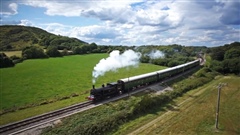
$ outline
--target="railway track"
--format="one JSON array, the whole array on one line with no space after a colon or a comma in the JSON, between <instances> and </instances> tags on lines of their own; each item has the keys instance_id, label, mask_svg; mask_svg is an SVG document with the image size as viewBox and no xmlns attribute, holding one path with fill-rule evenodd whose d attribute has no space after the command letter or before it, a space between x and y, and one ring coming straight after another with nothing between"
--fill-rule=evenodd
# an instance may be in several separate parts
<instances>
[{"instance_id":1,"label":"railway track","mask_svg":"<svg viewBox=\"0 0 240 135\"><path fill-rule=\"evenodd\" d=\"M93 104L91 101L87 101L82 103L81 103L64 108L54 111L40 115L33 117L20 121L12 123L6 125L0 126L0 134L10 134L15 132L18 131L22 130L35 125L38 125L45 122L50 121L55 119L53 118L57 118L62 117L67 115L72 114L75 112L76 112Z\"/></svg>"}]
</instances>

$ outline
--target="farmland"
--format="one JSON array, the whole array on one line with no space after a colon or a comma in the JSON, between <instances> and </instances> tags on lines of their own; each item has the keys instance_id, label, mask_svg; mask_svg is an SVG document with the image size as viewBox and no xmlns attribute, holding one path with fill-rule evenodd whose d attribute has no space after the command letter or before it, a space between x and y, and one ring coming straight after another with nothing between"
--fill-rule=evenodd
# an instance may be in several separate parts
<instances>
[{"instance_id":1,"label":"farmland","mask_svg":"<svg viewBox=\"0 0 240 135\"><path fill-rule=\"evenodd\" d=\"M8 68L0 69L1 75L1 102L0 100L1 111L5 109L14 108L18 108L22 106L30 106L26 108L33 106L46 102L52 103L59 99L66 97L71 97L71 95L79 95L76 101L75 97L73 102L68 102L66 105L72 104L77 102L84 101L86 96L88 95L92 85L92 73L93 67L97 64L99 60L108 56L108 54L92 54L90 55L81 55L69 56L61 58L38 59L36 60L27 60L22 63L17 64L12 68ZM105 76L98 79L96 86L99 87L103 83L115 81L118 79L149 72L157 70L163 69L163 67L147 64L140 64L138 68L131 68L121 69L117 72L107 72ZM69 101L73 99L68 99Z\"/></svg>"}]
</instances>

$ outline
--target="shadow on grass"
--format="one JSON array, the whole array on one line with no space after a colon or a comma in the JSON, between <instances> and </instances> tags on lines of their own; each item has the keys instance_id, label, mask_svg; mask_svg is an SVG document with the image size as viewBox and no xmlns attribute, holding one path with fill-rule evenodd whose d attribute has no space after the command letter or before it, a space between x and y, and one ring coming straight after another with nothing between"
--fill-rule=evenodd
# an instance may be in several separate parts
<instances>
[{"instance_id":1,"label":"shadow on grass","mask_svg":"<svg viewBox=\"0 0 240 135\"><path fill-rule=\"evenodd\" d=\"M192 95L188 95L188 97L194 98L198 98L200 96Z\"/></svg>"},{"instance_id":2,"label":"shadow on grass","mask_svg":"<svg viewBox=\"0 0 240 135\"><path fill-rule=\"evenodd\" d=\"M176 107L178 106L168 105L166 106L167 110L174 111L178 111L181 110Z\"/></svg>"}]
</instances>

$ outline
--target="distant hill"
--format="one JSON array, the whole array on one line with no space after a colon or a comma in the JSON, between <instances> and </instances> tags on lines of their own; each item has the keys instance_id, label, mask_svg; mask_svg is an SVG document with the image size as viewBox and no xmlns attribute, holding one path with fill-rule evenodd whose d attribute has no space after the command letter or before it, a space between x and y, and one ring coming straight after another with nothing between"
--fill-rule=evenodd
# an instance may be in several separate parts
<instances>
[{"instance_id":1,"label":"distant hill","mask_svg":"<svg viewBox=\"0 0 240 135\"><path fill-rule=\"evenodd\" d=\"M22 26L16 25L18 26L10 25L2 25L4 26L0 26L0 51L20 50L21 50L27 46L35 45L37 46L41 46L45 48L50 45L56 46L60 49L70 49L74 46L78 46L84 44L89 44L76 38L71 38L63 36L53 34L39 28L26 26Z\"/></svg>"}]
</instances>

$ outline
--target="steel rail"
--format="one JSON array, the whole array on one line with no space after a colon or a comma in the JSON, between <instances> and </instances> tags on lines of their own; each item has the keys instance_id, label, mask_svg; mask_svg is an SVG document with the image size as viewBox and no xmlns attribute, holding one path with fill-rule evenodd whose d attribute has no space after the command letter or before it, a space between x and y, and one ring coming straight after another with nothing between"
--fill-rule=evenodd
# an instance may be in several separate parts
<instances>
[{"instance_id":1,"label":"steel rail","mask_svg":"<svg viewBox=\"0 0 240 135\"><path fill-rule=\"evenodd\" d=\"M66 114L67 114L74 111L88 106L94 103L90 102L92 101L88 101L81 103L77 104L67 107L57 110L46 113L36 116L28 118L23 120L8 124L1 126L0 127L0 134L12 131L17 129L20 130L20 129L32 124L37 124L44 120L49 119Z\"/></svg>"}]
</instances>

